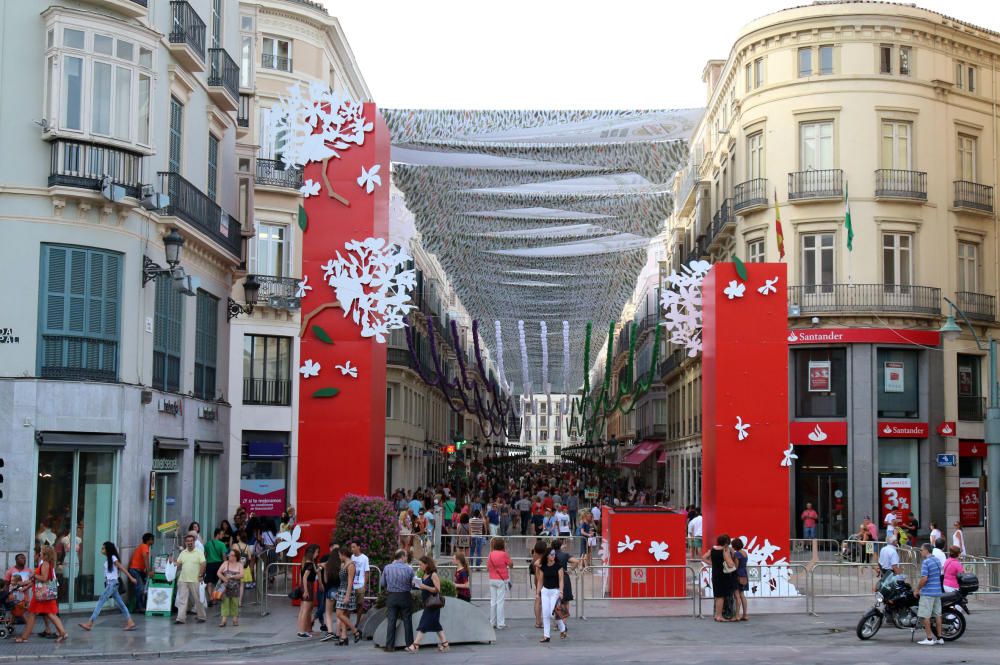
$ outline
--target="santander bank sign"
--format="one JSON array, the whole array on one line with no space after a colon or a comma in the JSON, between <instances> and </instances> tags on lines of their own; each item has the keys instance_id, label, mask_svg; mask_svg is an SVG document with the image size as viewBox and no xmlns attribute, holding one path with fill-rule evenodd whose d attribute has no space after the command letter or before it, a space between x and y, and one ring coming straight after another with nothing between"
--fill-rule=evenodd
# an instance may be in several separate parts
<instances>
[{"instance_id":1,"label":"santander bank sign","mask_svg":"<svg viewBox=\"0 0 1000 665\"><path fill-rule=\"evenodd\" d=\"M878 423L877 432L879 438L928 438L929 434L929 424L925 422L888 422L882 421Z\"/></svg>"}]
</instances>

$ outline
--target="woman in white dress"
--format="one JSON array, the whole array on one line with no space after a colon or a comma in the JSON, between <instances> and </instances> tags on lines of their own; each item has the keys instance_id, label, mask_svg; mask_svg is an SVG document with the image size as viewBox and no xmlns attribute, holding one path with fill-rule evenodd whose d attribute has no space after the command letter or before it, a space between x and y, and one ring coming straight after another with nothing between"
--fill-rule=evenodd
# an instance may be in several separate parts
<instances>
[{"instance_id":1,"label":"woman in white dress","mask_svg":"<svg viewBox=\"0 0 1000 665\"><path fill-rule=\"evenodd\" d=\"M960 522L956 521L953 525L954 529L952 536L952 545L961 549L961 556L966 556L967 554L964 539L964 534L963 534Z\"/></svg>"}]
</instances>

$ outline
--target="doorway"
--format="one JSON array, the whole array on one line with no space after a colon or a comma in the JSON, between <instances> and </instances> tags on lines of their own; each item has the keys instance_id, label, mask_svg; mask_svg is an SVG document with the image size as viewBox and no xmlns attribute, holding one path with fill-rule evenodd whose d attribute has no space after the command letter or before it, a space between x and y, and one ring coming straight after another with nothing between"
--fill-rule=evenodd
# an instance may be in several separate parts
<instances>
[{"instance_id":1,"label":"doorway","mask_svg":"<svg viewBox=\"0 0 1000 665\"><path fill-rule=\"evenodd\" d=\"M796 480L795 533L800 539L803 535L801 513L810 502L818 515L817 538L841 541L846 539L853 530L848 522L848 490L846 454L846 446L803 446L795 449L799 457L796 467Z\"/></svg>"},{"instance_id":2,"label":"doorway","mask_svg":"<svg viewBox=\"0 0 1000 665\"><path fill-rule=\"evenodd\" d=\"M89 450L62 450L41 448L39 452L35 511L38 528L35 535L35 546L50 545L56 550L56 572L59 583L58 600L68 611L90 605L99 598L104 589L103 559L100 553L103 542L115 540L117 513L117 455L115 451Z\"/></svg>"}]
</instances>

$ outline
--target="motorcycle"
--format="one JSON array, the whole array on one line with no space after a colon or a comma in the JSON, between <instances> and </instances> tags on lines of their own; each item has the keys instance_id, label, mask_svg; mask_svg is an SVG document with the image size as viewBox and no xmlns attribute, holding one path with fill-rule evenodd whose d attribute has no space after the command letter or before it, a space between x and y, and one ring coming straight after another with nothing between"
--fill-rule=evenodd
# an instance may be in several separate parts
<instances>
[{"instance_id":1,"label":"motorcycle","mask_svg":"<svg viewBox=\"0 0 1000 665\"><path fill-rule=\"evenodd\" d=\"M886 620L899 629L909 629L913 631L922 627L922 621L917 615L919 600L914 594L911 586L903 575L888 574L881 582L875 596L875 604L862 618L857 625L856 632L859 639L864 640L872 639ZM958 575L959 591L945 593L941 598L942 606L942 633L940 637L947 641L957 640L964 634L966 627L966 615L970 614L966 599L968 595L978 590L978 579L973 573L963 573Z\"/></svg>"}]
</instances>

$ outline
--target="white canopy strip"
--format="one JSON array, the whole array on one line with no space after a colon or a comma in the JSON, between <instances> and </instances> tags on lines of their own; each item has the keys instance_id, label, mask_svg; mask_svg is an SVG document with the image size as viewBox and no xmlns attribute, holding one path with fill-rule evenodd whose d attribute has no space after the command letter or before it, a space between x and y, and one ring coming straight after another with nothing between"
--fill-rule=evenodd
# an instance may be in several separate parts
<instances>
[{"instance_id":1,"label":"white canopy strip","mask_svg":"<svg viewBox=\"0 0 1000 665\"><path fill-rule=\"evenodd\" d=\"M527 347L523 320L519 320L517 324L518 329L520 353L521 355L523 394L530 400L533 394L532 384L530 378ZM531 400L531 413L534 414L534 404Z\"/></svg>"}]
</instances>

